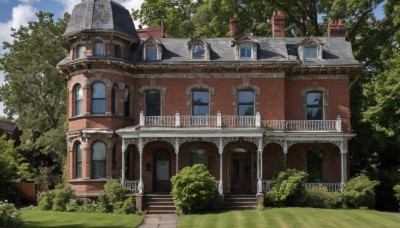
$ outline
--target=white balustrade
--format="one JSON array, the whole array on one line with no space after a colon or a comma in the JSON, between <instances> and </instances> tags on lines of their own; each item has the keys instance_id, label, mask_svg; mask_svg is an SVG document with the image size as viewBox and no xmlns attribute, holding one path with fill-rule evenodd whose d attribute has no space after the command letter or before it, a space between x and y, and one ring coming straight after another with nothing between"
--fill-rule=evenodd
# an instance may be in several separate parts
<instances>
[{"instance_id":1,"label":"white balustrade","mask_svg":"<svg viewBox=\"0 0 400 228\"><path fill-rule=\"evenodd\" d=\"M325 187L331 192L336 191L340 191L341 184L339 183L306 183L304 184L306 188L321 187ZM272 187L272 184L271 180L264 180L262 181L263 191L265 192L269 191Z\"/></svg>"},{"instance_id":2,"label":"white balustrade","mask_svg":"<svg viewBox=\"0 0 400 228\"><path fill-rule=\"evenodd\" d=\"M124 187L129 190L132 191L138 191L138 186L139 180L125 180L124 183Z\"/></svg>"},{"instance_id":3,"label":"white balustrade","mask_svg":"<svg viewBox=\"0 0 400 228\"><path fill-rule=\"evenodd\" d=\"M145 126L163 127L170 126L175 126L175 116L145 116L144 118L144 122Z\"/></svg>"},{"instance_id":4,"label":"white balustrade","mask_svg":"<svg viewBox=\"0 0 400 228\"><path fill-rule=\"evenodd\" d=\"M180 123L181 121L181 126L186 127L212 127L217 126L217 116L181 116Z\"/></svg>"},{"instance_id":5,"label":"white balustrade","mask_svg":"<svg viewBox=\"0 0 400 228\"><path fill-rule=\"evenodd\" d=\"M223 121L222 125L228 127L256 127L256 117L254 116L239 116L233 115L235 116L229 115L225 116L223 116Z\"/></svg>"},{"instance_id":6,"label":"white balustrade","mask_svg":"<svg viewBox=\"0 0 400 228\"><path fill-rule=\"evenodd\" d=\"M263 121L262 122L262 126L271 131L327 131L334 131L341 132L341 120L286 120L288 121L280 120L265 120Z\"/></svg>"}]
</instances>

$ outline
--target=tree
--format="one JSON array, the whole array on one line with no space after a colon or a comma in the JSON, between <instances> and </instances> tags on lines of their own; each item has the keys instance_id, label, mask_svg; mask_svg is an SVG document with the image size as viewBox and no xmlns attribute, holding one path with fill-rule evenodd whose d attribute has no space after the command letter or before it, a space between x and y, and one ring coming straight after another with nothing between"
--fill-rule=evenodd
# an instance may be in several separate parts
<instances>
[{"instance_id":1,"label":"tree","mask_svg":"<svg viewBox=\"0 0 400 228\"><path fill-rule=\"evenodd\" d=\"M53 21L53 14L44 12L38 12L36 21L29 22L27 26L21 26L18 30L12 29L13 42L4 42L2 47L8 51L0 59L0 63L5 73L5 83L0 88L0 100L4 103L5 109L5 113L10 117L14 116L18 125L23 131L21 138L22 143L19 149L22 154L29 155L34 154L34 150L44 154L50 154L54 157L58 157L57 163L62 163L66 146L65 138L66 124L66 78L56 71L56 64L68 55L61 44L62 34L64 33L69 17L68 13L57 21ZM34 167L31 166L31 171L39 174L39 167L46 164L40 161L31 161L31 164L41 164ZM64 164L58 164L58 170L62 168ZM30 159L40 158L34 157Z\"/></svg>"},{"instance_id":2,"label":"tree","mask_svg":"<svg viewBox=\"0 0 400 228\"><path fill-rule=\"evenodd\" d=\"M0 201L9 200L14 201L15 193L14 188L13 190L14 185L18 180L29 177L29 173L27 171L28 164L21 162L21 158L18 153L14 147L14 140L6 140L6 135L4 134L0 138L0 190L1 188L0 195Z\"/></svg>"}]
</instances>

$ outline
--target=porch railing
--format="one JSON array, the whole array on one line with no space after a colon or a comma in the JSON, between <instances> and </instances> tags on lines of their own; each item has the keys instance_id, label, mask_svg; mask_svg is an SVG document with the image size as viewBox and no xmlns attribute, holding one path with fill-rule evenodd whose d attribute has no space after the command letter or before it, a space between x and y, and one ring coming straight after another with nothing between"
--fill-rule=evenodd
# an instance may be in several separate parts
<instances>
[{"instance_id":1,"label":"porch railing","mask_svg":"<svg viewBox=\"0 0 400 228\"><path fill-rule=\"evenodd\" d=\"M138 186L139 180L125 180L123 183L125 188L131 191L138 191Z\"/></svg>"},{"instance_id":2,"label":"porch railing","mask_svg":"<svg viewBox=\"0 0 400 228\"><path fill-rule=\"evenodd\" d=\"M339 183L306 183L304 184L306 188L321 187L325 187L331 192L336 191L340 191L341 189L341 184ZM271 180L263 180L262 183L263 191L266 192L268 191L272 188L272 184Z\"/></svg>"},{"instance_id":3,"label":"porch railing","mask_svg":"<svg viewBox=\"0 0 400 228\"><path fill-rule=\"evenodd\" d=\"M160 127L262 127L269 131L296 132L307 131L342 132L342 121L340 117L335 120L262 120L258 112L253 116L222 115L218 111L218 114L214 116L180 116L179 112L172 116L144 116L141 111L139 126Z\"/></svg>"}]
</instances>

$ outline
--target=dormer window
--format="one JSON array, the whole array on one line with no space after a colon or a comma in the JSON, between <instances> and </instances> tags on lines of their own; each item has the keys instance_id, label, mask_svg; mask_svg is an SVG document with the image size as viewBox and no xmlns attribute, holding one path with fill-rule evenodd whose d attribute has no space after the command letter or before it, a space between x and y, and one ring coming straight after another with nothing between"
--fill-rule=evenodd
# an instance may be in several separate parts
<instances>
[{"instance_id":1,"label":"dormer window","mask_svg":"<svg viewBox=\"0 0 400 228\"><path fill-rule=\"evenodd\" d=\"M320 60L322 59L323 47L323 43L316 38L312 37L308 37L310 38L305 38L302 42L298 43L298 47L299 59L303 61Z\"/></svg>"},{"instance_id":2,"label":"dormer window","mask_svg":"<svg viewBox=\"0 0 400 228\"><path fill-rule=\"evenodd\" d=\"M204 59L205 55L205 50L203 45L198 43L199 44L195 44L192 49L192 59Z\"/></svg>"},{"instance_id":3,"label":"dormer window","mask_svg":"<svg viewBox=\"0 0 400 228\"><path fill-rule=\"evenodd\" d=\"M317 46L311 46L309 47L304 47L304 59L317 59L318 57L318 50Z\"/></svg>"},{"instance_id":4,"label":"dormer window","mask_svg":"<svg viewBox=\"0 0 400 228\"><path fill-rule=\"evenodd\" d=\"M142 59L145 61L153 61L162 60L163 53L164 47L161 41L158 39L151 37L146 40L145 40L143 44L142 55Z\"/></svg>"},{"instance_id":5,"label":"dormer window","mask_svg":"<svg viewBox=\"0 0 400 228\"><path fill-rule=\"evenodd\" d=\"M154 45L150 45L146 47L146 60L157 60L157 47Z\"/></svg>"},{"instance_id":6,"label":"dormer window","mask_svg":"<svg viewBox=\"0 0 400 228\"><path fill-rule=\"evenodd\" d=\"M240 44L240 59L248 59L253 57L253 45L249 43L242 43L244 44Z\"/></svg>"},{"instance_id":7,"label":"dormer window","mask_svg":"<svg viewBox=\"0 0 400 228\"><path fill-rule=\"evenodd\" d=\"M210 58L210 45L206 40L199 37L195 37L197 38L194 38L188 42L188 59L191 60L209 60Z\"/></svg>"},{"instance_id":8,"label":"dormer window","mask_svg":"<svg viewBox=\"0 0 400 228\"><path fill-rule=\"evenodd\" d=\"M257 60L257 56L258 42L252 35L253 34L244 34L241 38L237 40L235 44L233 44L237 47L235 49L236 53L235 55L237 60Z\"/></svg>"}]
</instances>

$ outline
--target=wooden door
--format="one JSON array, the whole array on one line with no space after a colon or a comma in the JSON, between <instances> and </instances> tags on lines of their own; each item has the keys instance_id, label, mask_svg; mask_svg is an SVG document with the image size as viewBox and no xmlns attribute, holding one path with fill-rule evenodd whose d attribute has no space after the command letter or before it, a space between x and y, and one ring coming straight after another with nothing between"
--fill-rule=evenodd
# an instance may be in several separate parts
<instances>
[{"instance_id":1,"label":"wooden door","mask_svg":"<svg viewBox=\"0 0 400 228\"><path fill-rule=\"evenodd\" d=\"M251 172L252 171L251 166L251 154L250 152L242 153L238 153L232 152L231 165L231 193L251 193L251 188L252 184L251 177L252 177Z\"/></svg>"},{"instance_id":2,"label":"wooden door","mask_svg":"<svg viewBox=\"0 0 400 228\"><path fill-rule=\"evenodd\" d=\"M154 160L154 174L153 178L154 182L154 191L157 192L169 192L171 191L170 172L170 155L168 151L164 150L160 150L155 153Z\"/></svg>"}]
</instances>

